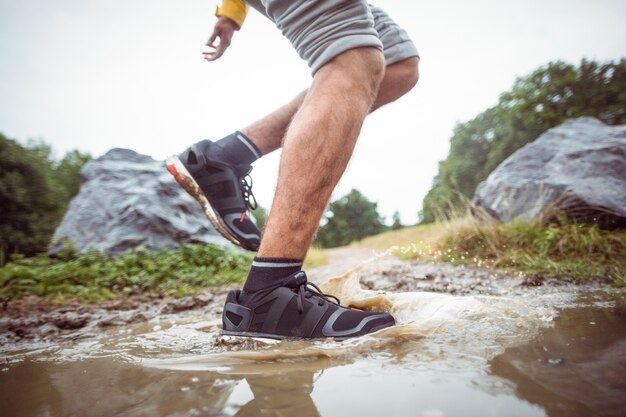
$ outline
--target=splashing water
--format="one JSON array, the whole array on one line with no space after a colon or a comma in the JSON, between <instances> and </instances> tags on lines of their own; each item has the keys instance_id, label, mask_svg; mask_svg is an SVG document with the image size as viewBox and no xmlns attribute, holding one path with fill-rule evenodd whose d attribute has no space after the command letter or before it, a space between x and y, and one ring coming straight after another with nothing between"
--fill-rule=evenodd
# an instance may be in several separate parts
<instances>
[{"instance_id":1,"label":"splashing water","mask_svg":"<svg viewBox=\"0 0 626 417\"><path fill-rule=\"evenodd\" d=\"M541 327L549 324L556 314L553 307L529 304L527 300L493 296L459 296L428 292L403 292L399 293L365 290L360 283L363 265L338 277L329 279L320 285L323 292L337 295L345 305L371 311L388 311L395 317L397 325L360 338L337 342L331 340L315 341L272 341L253 339L242 342L240 338L216 337L210 351L201 355L185 356L170 356L166 358L133 356L135 360L146 366L173 369L208 369L250 361L300 360L318 358L352 358L362 355L374 355L383 352L397 353L403 351L402 355L412 355L416 361L422 362L455 358L458 366L460 359L474 361L485 362L510 347L528 340L534 336ZM178 339L174 335L182 330L171 329L158 335L144 336L144 344L148 339L157 340L161 343ZM184 332L184 337L189 340L190 334Z\"/></svg>"}]
</instances>

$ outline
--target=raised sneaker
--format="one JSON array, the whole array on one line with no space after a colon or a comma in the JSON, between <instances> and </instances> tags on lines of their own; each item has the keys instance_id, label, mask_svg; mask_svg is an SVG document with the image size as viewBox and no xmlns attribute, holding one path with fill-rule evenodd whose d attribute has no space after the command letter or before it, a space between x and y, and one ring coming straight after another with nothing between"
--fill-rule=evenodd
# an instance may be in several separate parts
<instances>
[{"instance_id":1,"label":"raised sneaker","mask_svg":"<svg viewBox=\"0 0 626 417\"><path fill-rule=\"evenodd\" d=\"M205 214L215 228L220 234L233 243L247 250L256 251L260 245L261 233L249 214L248 209L253 210L257 207L251 188L253 184L249 175L252 168L250 165L237 165L229 163L222 148L209 140L203 140L190 147L181 154L172 156L166 160L167 169L184 189L199 202Z\"/></svg>"}]
</instances>

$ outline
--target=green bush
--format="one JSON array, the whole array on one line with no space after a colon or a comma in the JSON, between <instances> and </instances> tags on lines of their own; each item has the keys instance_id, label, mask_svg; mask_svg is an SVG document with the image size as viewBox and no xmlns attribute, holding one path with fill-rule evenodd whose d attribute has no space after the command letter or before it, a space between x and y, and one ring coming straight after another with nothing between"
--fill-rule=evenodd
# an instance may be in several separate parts
<instances>
[{"instance_id":1,"label":"green bush","mask_svg":"<svg viewBox=\"0 0 626 417\"><path fill-rule=\"evenodd\" d=\"M46 250L56 227L61 221L70 200L78 191L80 182L79 172L82 166L89 160L91 156L75 151L68 152L60 161L55 161L51 156L51 148L40 142L31 143L25 147L7 138L0 134L0 205L2 212L0 219L0 265L4 264L10 254L21 253L29 256Z\"/></svg>"},{"instance_id":2,"label":"green bush","mask_svg":"<svg viewBox=\"0 0 626 417\"><path fill-rule=\"evenodd\" d=\"M163 251L151 251L139 249L116 258L110 257L94 251L75 256L70 253L63 259L52 259L42 255L36 257L19 259L0 268L0 297L4 299L13 299L28 295L45 296L57 301L65 301L69 299L77 299L81 301L94 302L116 297L142 294L152 296L181 296L191 294L203 288L243 281L251 264L251 256L233 250L229 250L213 245L200 245L196 244Z\"/></svg>"}]
</instances>

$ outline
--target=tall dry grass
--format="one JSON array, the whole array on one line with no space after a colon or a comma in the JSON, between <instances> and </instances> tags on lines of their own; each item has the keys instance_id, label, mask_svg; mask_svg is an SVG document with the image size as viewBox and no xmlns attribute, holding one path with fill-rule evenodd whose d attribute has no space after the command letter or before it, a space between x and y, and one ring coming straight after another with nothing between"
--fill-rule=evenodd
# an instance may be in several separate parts
<instances>
[{"instance_id":1,"label":"tall dry grass","mask_svg":"<svg viewBox=\"0 0 626 417\"><path fill-rule=\"evenodd\" d=\"M487 217L466 215L440 220L433 224L416 226L398 231L384 233L361 241L358 245L384 250L390 249L401 258L438 262L449 262L506 269L532 274L577 279L606 279L620 286L626 286L626 231L608 231L599 229L597 225L585 225L565 220L562 216L548 225L518 221L503 225Z\"/></svg>"}]
</instances>

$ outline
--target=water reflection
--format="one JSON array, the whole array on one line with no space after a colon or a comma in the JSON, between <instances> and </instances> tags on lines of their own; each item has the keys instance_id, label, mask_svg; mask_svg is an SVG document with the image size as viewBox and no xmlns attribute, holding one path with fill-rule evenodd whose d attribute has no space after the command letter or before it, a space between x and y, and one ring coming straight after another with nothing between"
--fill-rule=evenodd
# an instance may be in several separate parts
<instances>
[{"instance_id":1,"label":"water reflection","mask_svg":"<svg viewBox=\"0 0 626 417\"><path fill-rule=\"evenodd\" d=\"M530 402L541 405L549 416L592 416L596 415L615 416L626 416L626 307L623 297L616 298L614 304L598 303L592 297L578 301L588 305L561 311L552 328L545 329L529 344L509 349L491 361L491 374L515 381L515 395Z\"/></svg>"},{"instance_id":2,"label":"water reflection","mask_svg":"<svg viewBox=\"0 0 626 417\"><path fill-rule=\"evenodd\" d=\"M314 373L310 371L295 371L287 374L277 375L271 378L264 375L247 376L245 379L254 397L238 410L235 416L240 417L246 416L256 417L260 415L277 416L290 415L308 417L318 417L320 414L311 397L314 384Z\"/></svg>"},{"instance_id":3,"label":"water reflection","mask_svg":"<svg viewBox=\"0 0 626 417\"><path fill-rule=\"evenodd\" d=\"M13 366L0 377L0 404L3 416L101 416L122 415L213 416L217 415L252 416L264 415L271 416L320 416L311 396L314 385L314 376L331 364L327 359L300 364L264 365L234 367L226 372L208 371L164 371L104 358L70 363L56 363L27 361Z\"/></svg>"}]
</instances>

